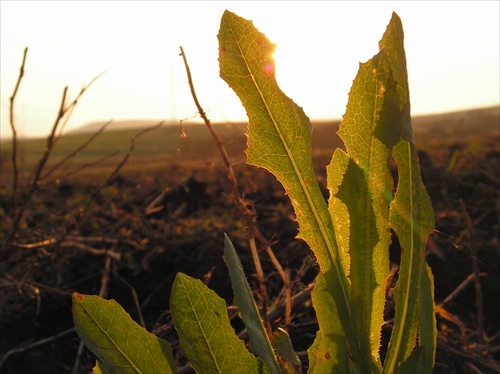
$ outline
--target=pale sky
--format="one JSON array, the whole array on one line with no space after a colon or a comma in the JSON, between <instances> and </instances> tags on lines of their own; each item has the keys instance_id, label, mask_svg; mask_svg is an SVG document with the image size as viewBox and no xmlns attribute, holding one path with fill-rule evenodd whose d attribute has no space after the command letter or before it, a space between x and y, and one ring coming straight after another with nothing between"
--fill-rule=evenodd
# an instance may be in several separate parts
<instances>
[{"instance_id":1,"label":"pale sky","mask_svg":"<svg viewBox=\"0 0 500 374\"><path fill-rule=\"evenodd\" d=\"M179 49L182 45L190 65L199 100L213 122L246 120L245 111L232 91L219 76L217 35L223 10L227 9L250 20L277 45L276 60L277 79L283 91L305 110L311 119L339 119L344 114L349 91L360 62L365 62L378 52L378 44L394 10L403 21L409 77L412 114L435 113L500 104L499 22L500 12L499 1L399 1L303 2L225 1L182 2L166 1L53 1L2 1L0 11L1 137L11 136L8 117L10 100L17 78L24 48L29 47L25 73L17 99L15 113L19 136L46 136L55 119L64 86L69 86L70 97L74 98L84 84L105 71L83 97L65 129L70 130L95 121L134 119L186 119L196 115Z\"/></svg>"}]
</instances>

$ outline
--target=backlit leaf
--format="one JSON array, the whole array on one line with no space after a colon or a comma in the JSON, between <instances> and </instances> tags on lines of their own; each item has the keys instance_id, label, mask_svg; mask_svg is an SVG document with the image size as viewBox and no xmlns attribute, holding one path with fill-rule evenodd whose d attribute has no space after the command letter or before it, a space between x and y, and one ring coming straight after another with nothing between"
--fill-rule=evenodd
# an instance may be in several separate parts
<instances>
[{"instance_id":1,"label":"backlit leaf","mask_svg":"<svg viewBox=\"0 0 500 374\"><path fill-rule=\"evenodd\" d=\"M199 373L259 373L259 360L245 348L244 342L237 337L230 323L227 313L225 301L217 295L200 281L178 272L172 290L170 306L174 324L178 333L182 351L189 360L193 368Z\"/></svg>"},{"instance_id":2,"label":"backlit leaf","mask_svg":"<svg viewBox=\"0 0 500 374\"><path fill-rule=\"evenodd\" d=\"M402 115L400 140L395 146L392 153L398 168L398 185L395 197L390 206L390 222L399 239L402 249L399 279L394 291L396 312L394 326L383 372L392 373L400 371L399 364L405 362L411 354L416 342L417 329L419 321L425 321L427 328L435 329L432 316L427 315L434 310L427 305L433 301L431 280L422 280L422 276L428 277L424 255L425 243L434 226L434 216L432 206L420 176L420 169L411 126L409 92L405 53L403 43L404 36L401 21L395 12L379 45L380 48L386 50L391 62L394 80L396 81ZM435 348L435 343L430 345L427 338L427 344L420 346L419 357L424 354L426 365L432 365ZM433 366L427 366L423 372L430 372ZM425 298L425 303L421 305L421 297Z\"/></svg>"},{"instance_id":3,"label":"backlit leaf","mask_svg":"<svg viewBox=\"0 0 500 374\"><path fill-rule=\"evenodd\" d=\"M328 285L324 292L330 292L335 301L351 355L356 362L361 362L359 348L352 328L349 302L350 286L341 264L335 238L332 220L314 174L310 151L312 125L302 109L282 92L276 81L273 54L275 46L248 21L228 11L224 11L219 34L219 60L221 76L237 94L246 110L249 118L247 158L248 163L265 168L272 172L283 185L293 205L300 229L299 237L305 240L314 252Z\"/></svg>"},{"instance_id":4,"label":"backlit leaf","mask_svg":"<svg viewBox=\"0 0 500 374\"><path fill-rule=\"evenodd\" d=\"M344 161L340 161L341 150L337 152L328 168L329 185L338 185L338 179L343 178L337 191L330 191L333 196L329 203L337 203L334 198L340 199L349 212L349 240L348 249L350 256L351 303L353 323L361 350L366 356L362 359L368 362L372 360L380 371L381 365L379 355L380 337L385 299L384 286L389 270L388 249L390 242L389 204L392 199L392 180L387 162L392 148L399 138L400 117L399 112L399 99L386 53L382 51L360 67L352 86L346 111L338 133L343 140L350 158ZM342 223L343 227L335 227L338 236L346 233L346 223ZM338 173L338 162L344 164L344 175ZM337 213L329 209L333 216Z\"/></svg>"},{"instance_id":5,"label":"backlit leaf","mask_svg":"<svg viewBox=\"0 0 500 374\"><path fill-rule=\"evenodd\" d=\"M112 373L173 373L177 372L170 345L167 341L161 339L150 333L133 321L129 314L125 312L121 306L113 300L105 300L97 296L74 293L72 297L73 303L73 315L76 331L85 344L98 358L101 362L98 367L103 373L107 372L105 368Z\"/></svg>"},{"instance_id":6,"label":"backlit leaf","mask_svg":"<svg viewBox=\"0 0 500 374\"><path fill-rule=\"evenodd\" d=\"M312 345L308 350L309 364L309 369L308 373L312 374L335 373L349 373L349 367L348 359L344 336L342 328L333 298L330 293L325 290L326 286L324 275L320 273L316 278L316 285L311 295L320 328Z\"/></svg>"}]
</instances>

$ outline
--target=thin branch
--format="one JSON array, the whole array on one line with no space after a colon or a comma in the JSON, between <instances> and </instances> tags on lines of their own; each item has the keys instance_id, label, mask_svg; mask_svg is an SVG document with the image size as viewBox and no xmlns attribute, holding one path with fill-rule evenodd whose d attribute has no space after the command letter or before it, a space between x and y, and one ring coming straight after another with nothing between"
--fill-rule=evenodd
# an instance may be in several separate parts
<instances>
[{"instance_id":1,"label":"thin branch","mask_svg":"<svg viewBox=\"0 0 500 374\"><path fill-rule=\"evenodd\" d=\"M22 343L17 347L10 350L3 355L0 360L0 370L7 358L15 354L24 352L28 350L50 342L75 331L74 327L64 330L57 334L46 338L42 339L30 344Z\"/></svg>"},{"instance_id":2,"label":"thin branch","mask_svg":"<svg viewBox=\"0 0 500 374\"><path fill-rule=\"evenodd\" d=\"M445 344L438 342L437 345L437 349L459 357L469 362L472 362L477 365L482 367L482 368L487 370L492 373L500 371L500 366L496 363L491 363L467 352L460 351L451 347L450 347Z\"/></svg>"},{"instance_id":3,"label":"thin branch","mask_svg":"<svg viewBox=\"0 0 500 374\"><path fill-rule=\"evenodd\" d=\"M75 99L68 105L66 105L66 100L68 88L67 85L64 89L59 110L50 134L47 139L47 146L29 182L25 193L22 198L21 204L14 212L14 217L10 231L1 248L8 248L15 235L24 212L31 198L36 190L38 189L41 175L44 168L53 150L55 143L57 130L61 122L65 117L76 105L81 97L85 92L100 76L100 74L90 81L90 83L83 87Z\"/></svg>"},{"instance_id":4,"label":"thin branch","mask_svg":"<svg viewBox=\"0 0 500 374\"><path fill-rule=\"evenodd\" d=\"M80 152L84 149L104 131L107 127L109 125L113 122L111 120L102 125L100 129L96 132L86 141L80 146L65 157L48 171L45 173L42 179L46 179L48 177L56 170L64 164L73 158Z\"/></svg>"},{"instance_id":5,"label":"thin branch","mask_svg":"<svg viewBox=\"0 0 500 374\"><path fill-rule=\"evenodd\" d=\"M222 141L218 135L200 104L197 97L194 87L190 70L184 51L182 47L180 47L181 53L180 55L182 56L188 78L188 82L192 96L198 111L201 117L204 121L212 136L220 152L225 166L227 170L229 179L231 184L232 190L234 197L237 201L242 200L238 187L233 169L229 160L229 158ZM242 213L244 216L248 216L246 207ZM252 216L252 227L255 220ZM239 204L237 208L240 208Z\"/></svg>"},{"instance_id":6,"label":"thin branch","mask_svg":"<svg viewBox=\"0 0 500 374\"><path fill-rule=\"evenodd\" d=\"M102 256L106 256L114 259L118 261L120 261L121 257L121 253L106 249L99 249L91 247L82 243L67 241L59 243L61 247L75 247L83 250L94 255Z\"/></svg>"},{"instance_id":7,"label":"thin branch","mask_svg":"<svg viewBox=\"0 0 500 374\"><path fill-rule=\"evenodd\" d=\"M73 170L61 175L57 178L47 181L45 181L45 184L51 183L58 179L65 178L66 178L79 172L85 169L90 168L103 162L107 160L108 159L113 157L119 153L119 151L115 151L99 159L82 165ZM40 180L44 180L46 176L45 176Z\"/></svg>"},{"instance_id":8,"label":"thin branch","mask_svg":"<svg viewBox=\"0 0 500 374\"><path fill-rule=\"evenodd\" d=\"M296 309L310 299L311 293L315 286L315 282L313 282L304 289L293 297L291 299L290 306L286 305L286 303L281 303L277 305L274 309L267 313L267 319L271 321L275 320L279 317L286 313L286 310L289 306L292 310ZM248 332L247 329L243 329L238 335L239 339L246 340L248 336Z\"/></svg>"},{"instance_id":9,"label":"thin branch","mask_svg":"<svg viewBox=\"0 0 500 374\"><path fill-rule=\"evenodd\" d=\"M180 47L181 55L183 59L188 79L188 82L192 96L198 111L205 124L209 130L218 148L223 160L231 186L234 200L237 208L245 221L248 229L250 246L256 268L261 290L263 303L261 314L263 318L266 329L270 330L269 320L267 319L266 308L267 293L265 285L265 279L262 272L259 258L256 252L254 237L263 243L271 257L273 263L283 280L285 287L290 284L289 280L284 270L276 259L268 242L260 232L256 226L256 213L252 204L248 202L241 196L236 178L226 150L222 141L218 135L200 104L196 95L189 66L183 48ZM286 291L286 303L290 306L290 293Z\"/></svg>"},{"instance_id":10,"label":"thin branch","mask_svg":"<svg viewBox=\"0 0 500 374\"><path fill-rule=\"evenodd\" d=\"M264 326L266 329L269 336L272 336L272 329L268 319L267 318L267 295L266 282L265 278L258 253L255 241L255 237L252 232L249 238L249 242L252 258L256 268L257 276L259 283L260 287L261 299L262 299L261 308L260 312L264 322Z\"/></svg>"},{"instance_id":11,"label":"thin branch","mask_svg":"<svg viewBox=\"0 0 500 374\"><path fill-rule=\"evenodd\" d=\"M12 153L13 175L13 179L12 186L13 194L12 211L15 213L17 206L16 196L17 194L18 176L17 153L17 132L15 122L14 109L14 105L15 101L20 85L22 79L24 75L25 64L28 50L27 46L24 50L23 59L20 68L18 79L12 95L10 99L10 111L9 113L10 125L12 132L12 140L13 144Z\"/></svg>"},{"instance_id":12,"label":"thin branch","mask_svg":"<svg viewBox=\"0 0 500 374\"><path fill-rule=\"evenodd\" d=\"M41 242L25 244L16 244L15 246L19 248L28 249L39 248L48 246L58 244L62 247L73 247L81 249L91 254L100 256L105 255L114 259L120 261L121 257L121 253L114 251L111 249L98 249L85 244L85 242L93 240L86 240L85 238L69 236L66 236L66 240L62 241L58 239L53 238L42 241ZM101 240L106 242L115 244L119 241L111 239Z\"/></svg>"},{"instance_id":13,"label":"thin branch","mask_svg":"<svg viewBox=\"0 0 500 374\"><path fill-rule=\"evenodd\" d=\"M468 277L463 280L455 289L455 290L448 295L442 302L437 305L439 307L443 307L454 299L461 293L462 293L469 284L470 283L475 279L475 273L471 273ZM478 276L483 277L487 276L487 273L480 273Z\"/></svg>"},{"instance_id":14,"label":"thin branch","mask_svg":"<svg viewBox=\"0 0 500 374\"><path fill-rule=\"evenodd\" d=\"M60 126L58 126L59 130L55 138L53 145L54 146L61 136L63 131L67 124L80 99L88 88L98 79L106 73L103 72L92 78L90 82L83 86L80 91L76 98L71 102L69 106L65 108L64 113L64 120Z\"/></svg>"},{"instance_id":15,"label":"thin branch","mask_svg":"<svg viewBox=\"0 0 500 374\"><path fill-rule=\"evenodd\" d=\"M66 117L66 122L70 115L66 116L66 115L71 113L81 97L86 91L102 74L100 74L92 79L89 83L82 88L77 96L70 104L66 106L66 99L68 90L68 86L64 87L61 103L58 114L52 127L51 132L47 139L47 145L44 153L39 163L31 182L31 188L28 192L28 200L36 188L40 179L43 170L53 150L57 140L56 133L61 123Z\"/></svg>"},{"instance_id":16,"label":"thin branch","mask_svg":"<svg viewBox=\"0 0 500 374\"><path fill-rule=\"evenodd\" d=\"M72 370L71 374L76 374L78 371L80 364L80 363L84 348L84 344L83 340L80 340L74 364Z\"/></svg>"},{"instance_id":17,"label":"thin branch","mask_svg":"<svg viewBox=\"0 0 500 374\"><path fill-rule=\"evenodd\" d=\"M477 317L477 324L479 339L479 343L484 343L484 311L483 296L480 277L480 271L477 256L477 252L476 247L473 242L472 234L473 224L470 215L466 209L464 201L461 198L459 201L463 212L465 217L466 229L465 227L466 236L470 244L471 258L474 276L474 281L476 297Z\"/></svg>"},{"instance_id":18,"label":"thin branch","mask_svg":"<svg viewBox=\"0 0 500 374\"><path fill-rule=\"evenodd\" d=\"M157 124L151 127L142 130L133 136L131 140L129 151L127 154L118 165L108 178L104 184L105 185L106 185L111 182L128 160L132 154L134 150L135 146L135 140L141 136L146 133L162 126L164 122L165 121L162 121Z\"/></svg>"},{"instance_id":19,"label":"thin branch","mask_svg":"<svg viewBox=\"0 0 500 374\"><path fill-rule=\"evenodd\" d=\"M111 257L107 256L105 262L105 267L102 274L101 281L101 287L98 296L102 298L106 298L108 293L108 285L110 278Z\"/></svg>"},{"instance_id":20,"label":"thin branch","mask_svg":"<svg viewBox=\"0 0 500 374\"><path fill-rule=\"evenodd\" d=\"M143 316L137 293L135 290L135 288L130 285L125 279L120 277L120 279L131 291L134 303L137 310L139 321L141 326L145 329L146 329L146 324L144 319Z\"/></svg>"}]
</instances>

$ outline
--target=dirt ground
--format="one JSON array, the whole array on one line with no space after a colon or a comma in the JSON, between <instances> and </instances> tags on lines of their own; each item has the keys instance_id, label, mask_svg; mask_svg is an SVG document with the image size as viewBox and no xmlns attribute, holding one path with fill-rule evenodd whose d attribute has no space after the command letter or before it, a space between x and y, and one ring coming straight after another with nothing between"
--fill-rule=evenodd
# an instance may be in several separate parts
<instances>
[{"instance_id":1,"label":"dirt ground","mask_svg":"<svg viewBox=\"0 0 500 374\"><path fill-rule=\"evenodd\" d=\"M233 241L252 284L257 285L243 221L235 209L230 197L230 187L220 161L215 158L192 163L177 161L148 174L134 172L119 174L103 186L88 177L60 180L53 184L40 187L34 195L13 238L1 250L0 300L1 372L8 374L31 373L89 373L94 361L91 352L80 348L80 341L72 328L71 295L74 291L87 294L98 294L117 300L137 322L143 317L147 329L172 342L180 367L184 364L168 310L170 291L175 274L179 271L202 280L230 304L232 297L222 256L224 231ZM426 256L435 278L435 294L439 335L434 373L491 373L500 371L500 137L499 107L489 111L414 120L415 133L424 182L435 209L436 229L428 241ZM271 242L275 254L282 265L290 269L294 295L308 289L317 272L313 258L304 242L294 239L297 229L291 205L279 183L267 171L243 164L240 154L235 157L235 170L241 191L255 204L260 232ZM317 328L314 311L306 300L295 307L289 333L306 371L308 365L306 351L314 339ZM324 167L330 160L332 149L340 144L330 124L319 124L314 132L313 154L319 182L326 196ZM266 275L268 299L280 298L283 285L267 255L261 251L262 263ZM4 245L12 224L12 195L2 192L0 211L2 215L0 231ZM283 314L279 314L271 321L275 327L283 323ZM2 191L6 191L5 178L2 182ZM242 327L235 319L235 330ZM397 252L397 242L390 249Z\"/></svg>"}]
</instances>

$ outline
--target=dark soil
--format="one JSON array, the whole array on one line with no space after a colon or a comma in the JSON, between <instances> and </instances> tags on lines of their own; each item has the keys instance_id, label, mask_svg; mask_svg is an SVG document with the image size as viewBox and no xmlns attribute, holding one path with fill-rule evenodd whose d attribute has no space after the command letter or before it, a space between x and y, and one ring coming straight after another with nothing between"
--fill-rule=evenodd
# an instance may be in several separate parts
<instances>
[{"instance_id":1,"label":"dark soil","mask_svg":"<svg viewBox=\"0 0 500 374\"><path fill-rule=\"evenodd\" d=\"M79 339L72 329L71 294L75 291L86 294L99 294L117 300L138 322L140 309L148 330L170 341L175 349L180 367L186 363L181 354L168 310L170 291L176 272L182 272L202 280L229 304L233 301L227 271L222 259L224 231L233 240L252 285L257 284L249 250L245 225L232 203L229 184L224 170L217 159L201 161L194 167L180 161L148 174L122 173L106 185L75 178L40 187L31 201L11 242L2 247L0 285L1 372L8 374L31 373L89 373L95 360L87 349L78 355ZM434 373L491 373L500 371L500 252L499 241L500 219L500 139L497 132L472 134L474 140L425 139L425 124L416 132L423 179L435 209L436 229L428 241L427 258L435 278L435 294L439 336ZM270 242L279 262L290 270L295 295L314 281L317 270L310 252L304 242L295 239L297 228L290 202L277 180L264 170L245 165L240 154L233 159L240 189L255 204L259 229ZM294 311L289 333L306 370L307 366L307 349L314 339L317 326L310 303L301 303ZM319 182L326 196L324 167L329 161L332 149L340 144L331 126L321 125L316 130L313 151ZM262 252L262 261L267 280L268 298L274 301L284 286L266 254ZM4 193L0 201L2 244L12 226L12 196ZM88 248L118 252L121 259L114 259ZM283 315L272 320L273 326L283 324ZM7 185L4 178L1 185L4 192ZM241 326L236 320L234 325L237 329ZM398 251L396 242L391 250Z\"/></svg>"}]
</instances>

